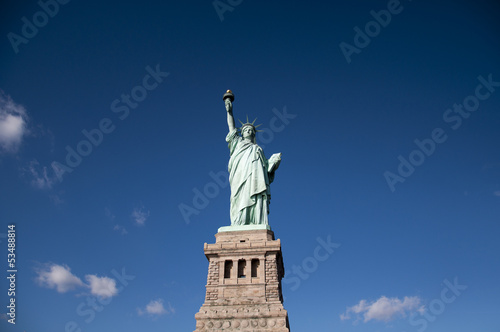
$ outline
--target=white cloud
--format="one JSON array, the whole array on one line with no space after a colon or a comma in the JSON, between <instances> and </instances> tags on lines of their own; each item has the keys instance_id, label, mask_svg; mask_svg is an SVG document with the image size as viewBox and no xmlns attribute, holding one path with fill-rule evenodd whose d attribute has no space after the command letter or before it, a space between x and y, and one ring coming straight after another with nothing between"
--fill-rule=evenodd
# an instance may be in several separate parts
<instances>
[{"instance_id":1,"label":"white cloud","mask_svg":"<svg viewBox=\"0 0 500 332\"><path fill-rule=\"evenodd\" d=\"M26 172L32 177L32 182L31 180L32 185L39 189L51 189L56 181L55 177L50 177L47 172L47 167L41 167L38 161L33 159L24 170Z\"/></svg>"},{"instance_id":2,"label":"white cloud","mask_svg":"<svg viewBox=\"0 0 500 332\"><path fill-rule=\"evenodd\" d=\"M121 235L125 235L129 233L128 232L123 226L117 224L117 225L114 226L113 230L120 232Z\"/></svg>"},{"instance_id":3,"label":"white cloud","mask_svg":"<svg viewBox=\"0 0 500 332\"><path fill-rule=\"evenodd\" d=\"M81 279L72 274L70 268L66 266L55 264L48 264L43 268L37 271L37 280L40 285L50 288L55 288L58 292L63 293L73 289L80 286L84 285Z\"/></svg>"},{"instance_id":4,"label":"white cloud","mask_svg":"<svg viewBox=\"0 0 500 332\"><path fill-rule=\"evenodd\" d=\"M111 220L113 221L114 220L116 216L112 213L111 209L107 207L105 207L104 212L105 212L105 216Z\"/></svg>"},{"instance_id":5,"label":"white cloud","mask_svg":"<svg viewBox=\"0 0 500 332\"><path fill-rule=\"evenodd\" d=\"M28 117L25 108L12 100L10 96L5 95L3 91L0 90L0 150L13 153L17 151L22 142L23 137L27 132L27 123Z\"/></svg>"},{"instance_id":6,"label":"white cloud","mask_svg":"<svg viewBox=\"0 0 500 332\"><path fill-rule=\"evenodd\" d=\"M493 194L498 197L500 197L500 189L499 191L495 191Z\"/></svg>"},{"instance_id":7,"label":"white cloud","mask_svg":"<svg viewBox=\"0 0 500 332\"><path fill-rule=\"evenodd\" d=\"M402 301L398 298L388 298L382 295L378 300L370 302L366 300L362 300L356 305L347 308L345 313L340 315L341 320L347 320L355 317L357 322L362 319L365 323L371 320L375 320L387 322L400 317L406 317L407 314L414 312L423 312L425 307L421 304L421 300L418 296L410 297L406 297L406 295Z\"/></svg>"},{"instance_id":8,"label":"white cloud","mask_svg":"<svg viewBox=\"0 0 500 332\"><path fill-rule=\"evenodd\" d=\"M145 222L149 216L149 210L146 210L144 206L140 206L142 207L136 207L133 211L131 216L136 223L136 224L141 226L145 224Z\"/></svg>"},{"instance_id":9,"label":"white cloud","mask_svg":"<svg viewBox=\"0 0 500 332\"><path fill-rule=\"evenodd\" d=\"M168 309L165 308L163 304L163 299L159 299L157 300L153 300L148 303L145 308L146 309L142 309L138 308L138 314L141 315L148 314L152 316L158 316L171 313L175 313L175 309L172 307L170 303L168 303Z\"/></svg>"},{"instance_id":10,"label":"white cloud","mask_svg":"<svg viewBox=\"0 0 500 332\"><path fill-rule=\"evenodd\" d=\"M85 278L88 284L84 283L81 279L71 273L71 271L69 267L65 265L51 264L44 264L43 268L37 270L38 275L36 279L40 285L49 288L56 289L58 292L63 293L78 287L84 287L89 288L92 295L106 298L114 296L118 294L118 290L116 286L116 282L114 279L107 277L99 277L95 275L86 275Z\"/></svg>"},{"instance_id":11,"label":"white cloud","mask_svg":"<svg viewBox=\"0 0 500 332\"><path fill-rule=\"evenodd\" d=\"M98 277L95 275L86 275L86 279L89 284L91 290L91 294L102 297L102 298L106 298L114 296L118 294L118 290L116 287L116 282L114 279L107 277Z\"/></svg>"},{"instance_id":12,"label":"white cloud","mask_svg":"<svg viewBox=\"0 0 500 332\"><path fill-rule=\"evenodd\" d=\"M50 200L57 206L58 205L60 205L64 203L64 201L61 197L61 196L57 194L52 194L54 195L49 195Z\"/></svg>"}]
</instances>

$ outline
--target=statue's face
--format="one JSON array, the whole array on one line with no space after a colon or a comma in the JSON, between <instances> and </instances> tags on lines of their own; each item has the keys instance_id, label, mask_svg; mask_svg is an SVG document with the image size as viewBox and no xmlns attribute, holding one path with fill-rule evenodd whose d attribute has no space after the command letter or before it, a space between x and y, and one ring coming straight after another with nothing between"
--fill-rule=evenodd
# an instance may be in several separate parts
<instances>
[{"instance_id":1,"label":"statue's face","mask_svg":"<svg viewBox=\"0 0 500 332\"><path fill-rule=\"evenodd\" d=\"M242 137L244 138L248 138L252 140L255 136L255 131L253 127L251 126L245 126L242 130Z\"/></svg>"}]
</instances>

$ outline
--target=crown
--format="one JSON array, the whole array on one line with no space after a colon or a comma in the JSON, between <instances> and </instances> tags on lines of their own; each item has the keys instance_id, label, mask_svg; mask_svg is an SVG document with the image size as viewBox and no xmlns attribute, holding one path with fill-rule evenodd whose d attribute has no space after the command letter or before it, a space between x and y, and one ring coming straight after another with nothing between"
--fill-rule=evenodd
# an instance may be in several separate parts
<instances>
[{"instance_id":1,"label":"crown","mask_svg":"<svg viewBox=\"0 0 500 332\"><path fill-rule=\"evenodd\" d=\"M246 123L244 123L240 120L238 118L238 120L241 124L240 130L247 126L252 126L256 132L261 132L261 130L257 130L258 127L262 125L262 124L257 125L255 126L254 124L257 119L256 117L253 122L250 123L247 115Z\"/></svg>"}]
</instances>

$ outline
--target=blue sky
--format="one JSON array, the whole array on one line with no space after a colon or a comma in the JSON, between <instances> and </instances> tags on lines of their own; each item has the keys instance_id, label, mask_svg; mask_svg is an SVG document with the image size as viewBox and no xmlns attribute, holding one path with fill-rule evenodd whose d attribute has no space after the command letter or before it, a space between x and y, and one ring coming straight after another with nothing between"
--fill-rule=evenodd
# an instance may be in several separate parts
<instances>
[{"instance_id":1,"label":"blue sky","mask_svg":"<svg viewBox=\"0 0 500 332\"><path fill-rule=\"evenodd\" d=\"M229 225L229 192L226 175L229 152L225 142L227 126L222 94L229 88L235 93L234 114L239 119L256 118L265 130L258 139L268 157L279 151L284 155L273 186L269 222L277 238L281 239L286 275L282 288L293 331L457 331L498 332L500 255L500 83L499 6L492 1L342 1L317 3L253 1L165 1L121 2L44 0L23 2L3 1L0 51L0 238L2 275L7 275L7 226L16 224L16 325L7 322L8 280L0 279L1 331L194 331L196 313L204 301L207 267L202 244L214 242L218 227Z\"/></svg>"}]
</instances>

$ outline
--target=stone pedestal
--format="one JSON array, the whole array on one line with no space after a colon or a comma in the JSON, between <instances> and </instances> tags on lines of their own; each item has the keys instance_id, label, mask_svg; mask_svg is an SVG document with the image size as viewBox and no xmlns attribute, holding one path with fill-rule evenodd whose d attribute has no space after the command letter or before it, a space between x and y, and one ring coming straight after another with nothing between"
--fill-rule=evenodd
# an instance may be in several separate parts
<instances>
[{"instance_id":1,"label":"stone pedestal","mask_svg":"<svg viewBox=\"0 0 500 332\"><path fill-rule=\"evenodd\" d=\"M220 231L216 235L216 244L204 244L204 250L209 263L205 302L195 315L196 321L196 332L207 331L259 331L290 332L287 313L283 306L281 283L284 272L280 240L275 240L273 231L266 229L254 230Z\"/></svg>"}]
</instances>

